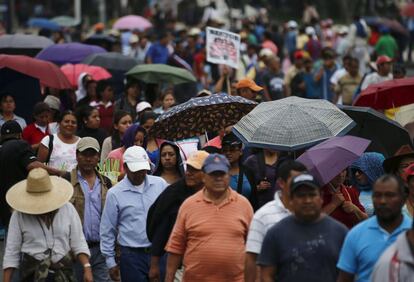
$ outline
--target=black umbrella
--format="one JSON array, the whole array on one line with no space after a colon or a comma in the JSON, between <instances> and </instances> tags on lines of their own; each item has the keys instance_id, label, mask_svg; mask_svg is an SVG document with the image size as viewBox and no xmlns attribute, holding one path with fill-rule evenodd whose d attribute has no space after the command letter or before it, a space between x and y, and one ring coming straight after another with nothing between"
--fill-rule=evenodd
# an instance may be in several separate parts
<instances>
[{"instance_id":1,"label":"black umbrella","mask_svg":"<svg viewBox=\"0 0 414 282\"><path fill-rule=\"evenodd\" d=\"M94 34L92 35L83 41L83 43L91 45L96 45L101 47L109 51L111 50L113 45L116 41L116 39L108 35L102 34Z\"/></svg>"},{"instance_id":2,"label":"black umbrella","mask_svg":"<svg viewBox=\"0 0 414 282\"><path fill-rule=\"evenodd\" d=\"M131 57L126 56L119 53L113 52L106 53L98 54L93 54L84 59L82 63L89 65L94 65L99 66L105 68L110 71L121 71L126 72L138 64L137 60Z\"/></svg>"},{"instance_id":3,"label":"black umbrella","mask_svg":"<svg viewBox=\"0 0 414 282\"><path fill-rule=\"evenodd\" d=\"M254 102L238 96L232 96L222 93L220 94L214 94L210 96L204 97L193 98L186 102L176 106L161 115L157 120L151 130L151 134L158 138L169 140L176 140L188 138L203 134L206 132L211 132L218 131L228 126L236 124L241 118L252 110L258 104Z\"/></svg>"},{"instance_id":4,"label":"black umbrella","mask_svg":"<svg viewBox=\"0 0 414 282\"><path fill-rule=\"evenodd\" d=\"M385 157L393 156L398 149L403 145L407 144L411 144L411 140L409 134L405 128L395 121L391 120L381 113L371 108L350 106L341 106L340 108L358 124L347 134L368 139L372 141L367 151L373 151L382 153Z\"/></svg>"}]
</instances>

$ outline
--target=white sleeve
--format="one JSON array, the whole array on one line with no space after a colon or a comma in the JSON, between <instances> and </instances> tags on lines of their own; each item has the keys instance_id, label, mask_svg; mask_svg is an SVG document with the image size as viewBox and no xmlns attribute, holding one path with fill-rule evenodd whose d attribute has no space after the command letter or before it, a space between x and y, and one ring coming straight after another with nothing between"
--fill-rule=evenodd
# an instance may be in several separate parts
<instances>
[{"instance_id":1,"label":"white sleeve","mask_svg":"<svg viewBox=\"0 0 414 282\"><path fill-rule=\"evenodd\" d=\"M47 148L49 148L49 135L45 136L41 141L41 144L45 146Z\"/></svg>"},{"instance_id":2,"label":"white sleeve","mask_svg":"<svg viewBox=\"0 0 414 282\"><path fill-rule=\"evenodd\" d=\"M255 215L250 225L246 243L246 252L252 252L250 253L260 254L263 241L266 234L265 226L261 220Z\"/></svg>"},{"instance_id":3,"label":"white sleeve","mask_svg":"<svg viewBox=\"0 0 414 282\"><path fill-rule=\"evenodd\" d=\"M9 225L7 236L7 243L5 248L5 252L3 262L3 269L10 268L18 268L20 263L20 258L22 243L22 232L20 226L19 219L21 219L20 213L13 211Z\"/></svg>"}]
</instances>

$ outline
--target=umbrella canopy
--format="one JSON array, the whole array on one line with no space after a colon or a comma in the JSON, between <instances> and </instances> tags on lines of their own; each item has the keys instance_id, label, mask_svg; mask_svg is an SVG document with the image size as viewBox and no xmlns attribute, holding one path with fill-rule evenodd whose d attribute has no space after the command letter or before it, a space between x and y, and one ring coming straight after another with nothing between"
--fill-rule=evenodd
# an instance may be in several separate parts
<instances>
[{"instance_id":1,"label":"umbrella canopy","mask_svg":"<svg viewBox=\"0 0 414 282\"><path fill-rule=\"evenodd\" d=\"M408 17L414 17L414 3L408 3L404 5L401 9L401 15Z\"/></svg>"},{"instance_id":2,"label":"umbrella canopy","mask_svg":"<svg viewBox=\"0 0 414 282\"><path fill-rule=\"evenodd\" d=\"M411 105L402 106L404 107L399 108L398 112L395 113L395 120L402 126L406 126L406 125L414 122L414 104L409 104Z\"/></svg>"},{"instance_id":3,"label":"umbrella canopy","mask_svg":"<svg viewBox=\"0 0 414 282\"><path fill-rule=\"evenodd\" d=\"M42 36L21 34L15 34L11 35L8 34L0 36L0 54L19 55L25 55L33 57L41 50L45 48L54 44L52 40Z\"/></svg>"},{"instance_id":4,"label":"umbrella canopy","mask_svg":"<svg viewBox=\"0 0 414 282\"><path fill-rule=\"evenodd\" d=\"M50 46L41 51L35 58L39 59L52 62L56 64L60 65L68 63L76 64L81 62L88 56L95 53L103 53L107 51L101 47L93 45L89 45L80 43L64 43Z\"/></svg>"},{"instance_id":5,"label":"umbrella canopy","mask_svg":"<svg viewBox=\"0 0 414 282\"><path fill-rule=\"evenodd\" d=\"M232 96L222 93L216 94L206 97L193 98L186 102L172 108L158 118L151 130L151 134L156 137L168 140L183 139L201 135L207 132L211 132L218 131L239 121L241 117L248 113L258 104L239 96Z\"/></svg>"},{"instance_id":6,"label":"umbrella canopy","mask_svg":"<svg viewBox=\"0 0 414 282\"><path fill-rule=\"evenodd\" d=\"M111 78L112 76L108 71L101 67L95 66L91 66L83 64L66 64L61 67L62 72L63 72L68 79L74 89L78 87L78 79L80 74L85 72L92 76L93 79L97 81Z\"/></svg>"},{"instance_id":7,"label":"umbrella canopy","mask_svg":"<svg viewBox=\"0 0 414 282\"><path fill-rule=\"evenodd\" d=\"M0 55L0 68L8 68L31 77L36 78L40 81L40 83L46 86L59 89L67 89L72 88L68 80L61 70L57 66L52 63L32 58L26 56L16 55Z\"/></svg>"},{"instance_id":8,"label":"umbrella canopy","mask_svg":"<svg viewBox=\"0 0 414 282\"><path fill-rule=\"evenodd\" d=\"M326 100L306 99L294 96L274 101L261 103L251 112L240 120L233 128L233 132L248 146L278 150L285 151L294 151L308 147L331 137L346 134L355 124L352 119L334 105Z\"/></svg>"},{"instance_id":9,"label":"umbrella canopy","mask_svg":"<svg viewBox=\"0 0 414 282\"><path fill-rule=\"evenodd\" d=\"M384 115L370 108L363 107L341 106L341 109L356 122L356 126L347 133L350 135L357 136L368 139L372 141L367 151L372 151L379 152L386 156L391 156L403 145L412 143L408 131L395 121L388 118Z\"/></svg>"},{"instance_id":10,"label":"umbrella canopy","mask_svg":"<svg viewBox=\"0 0 414 282\"><path fill-rule=\"evenodd\" d=\"M58 16L53 18L50 20L54 22L57 24L62 27L72 27L76 26L80 24L80 21L75 19L75 18L68 16Z\"/></svg>"},{"instance_id":11,"label":"umbrella canopy","mask_svg":"<svg viewBox=\"0 0 414 282\"><path fill-rule=\"evenodd\" d=\"M196 79L193 74L186 70L181 68L173 67L168 65L162 64L144 64L142 65L138 65L134 67L126 73L127 76L136 79L140 80L147 83L152 83L157 84L163 82L171 83L175 85L183 83L192 82L196 82Z\"/></svg>"},{"instance_id":12,"label":"umbrella canopy","mask_svg":"<svg viewBox=\"0 0 414 282\"><path fill-rule=\"evenodd\" d=\"M105 68L109 70L120 71L126 72L138 64L137 60L131 57L126 56L119 53L113 52L106 53L96 53L90 55L82 61L83 64L99 66Z\"/></svg>"},{"instance_id":13,"label":"umbrella canopy","mask_svg":"<svg viewBox=\"0 0 414 282\"><path fill-rule=\"evenodd\" d=\"M406 36L410 33L408 31L401 23L394 19L390 19L378 17L364 17L365 20L368 25L373 26L379 27L382 26L388 27L391 31L392 32L399 33Z\"/></svg>"},{"instance_id":14,"label":"umbrella canopy","mask_svg":"<svg viewBox=\"0 0 414 282\"><path fill-rule=\"evenodd\" d=\"M398 107L414 103L414 77L408 77L410 78L395 79L371 85L361 92L357 99L353 103L354 106L371 107L378 110L390 109L391 108Z\"/></svg>"},{"instance_id":15,"label":"umbrella canopy","mask_svg":"<svg viewBox=\"0 0 414 282\"><path fill-rule=\"evenodd\" d=\"M353 136L344 136L340 137L333 137L309 149L296 160L305 165L310 173L315 176L321 186L322 186L328 183L335 177L360 157L366 149L370 142L369 140Z\"/></svg>"},{"instance_id":16,"label":"umbrella canopy","mask_svg":"<svg viewBox=\"0 0 414 282\"><path fill-rule=\"evenodd\" d=\"M130 15L119 18L114 24L113 27L114 29L125 30L130 30L137 29L142 31L144 30L152 27L152 24L146 19L140 16L133 15Z\"/></svg>"},{"instance_id":17,"label":"umbrella canopy","mask_svg":"<svg viewBox=\"0 0 414 282\"><path fill-rule=\"evenodd\" d=\"M27 24L28 24L29 27L33 27L51 30L53 31L57 31L60 30L60 26L56 23L48 19L44 18L30 18Z\"/></svg>"},{"instance_id":18,"label":"umbrella canopy","mask_svg":"<svg viewBox=\"0 0 414 282\"><path fill-rule=\"evenodd\" d=\"M84 40L83 43L86 44L94 45L99 46L105 49L106 50L111 50L113 45L116 41L117 40L113 37L105 34L94 34Z\"/></svg>"}]
</instances>

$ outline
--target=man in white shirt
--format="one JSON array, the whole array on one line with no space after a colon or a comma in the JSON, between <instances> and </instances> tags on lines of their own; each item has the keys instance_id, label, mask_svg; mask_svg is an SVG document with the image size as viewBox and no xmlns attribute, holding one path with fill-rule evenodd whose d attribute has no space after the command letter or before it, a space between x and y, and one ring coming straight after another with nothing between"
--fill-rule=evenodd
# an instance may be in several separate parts
<instances>
[{"instance_id":1,"label":"man in white shirt","mask_svg":"<svg viewBox=\"0 0 414 282\"><path fill-rule=\"evenodd\" d=\"M361 90L362 90L366 89L369 85L393 79L393 76L391 71L392 69L392 60L390 57L383 55L385 56L379 56L376 61L377 68L377 72L372 73L366 76L362 83Z\"/></svg>"},{"instance_id":2,"label":"man in white shirt","mask_svg":"<svg viewBox=\"0 0 414 282\"><path fill-rule=\"evenodd\" d=\"M305 172L306 168L302 163L291 160L287 160L280 165L279 170L279 175L278 184L281 188L281 190L275 193L275 200L269 202L263 206L256 212L250 225L249 231L246 244L245 275L245 282L252 282L260 280L260 269L256 265L256 259L261 250L262 244L267 231L276 223L291 214L289 207L290 192L289 189L292 178Z\"/></svg>"}]
</instances>

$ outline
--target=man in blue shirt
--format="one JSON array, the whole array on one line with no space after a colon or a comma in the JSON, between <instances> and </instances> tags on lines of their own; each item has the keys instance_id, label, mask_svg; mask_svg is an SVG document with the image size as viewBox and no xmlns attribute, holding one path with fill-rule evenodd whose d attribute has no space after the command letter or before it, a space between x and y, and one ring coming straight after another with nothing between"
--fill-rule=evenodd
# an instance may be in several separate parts
<instances>
[{"instance_id":1,"label":"man in blue shirt","mask_svg":"<svg viewBox=\"0 0 414 282\"><path fill-rule=\"evenodd\" d=\"M373 201L374 209L376 215L362 222L350 230L345 239L337 266L340 270L338 282L349 282L353 281L362 282L369 282L371 273L377 260L378 260L384 250L393 243L400 234L411 227L411 220L407 217L403 215L401 211L406 199L406 195L404 186L400 180L395 176L391 175L383 175L374 184L372 197Z\"/></svg>"},{"instance_id":2,"label":"man in blue shirt","mask_svg":"<svg viewBox=\"0 0 414 282\"><path fill-rule=\"evenodd\" d=\"M76 158L78 163L77 167L71 171L69 180L74 188L74 192L71 201L79 215L83 226L83 230L91 255L89 260L90 264L85 267L78 263L76 264L74 269L78 281L82 281L84 274L84 268L91 268L94 280L103 282L110 281L106 264L105 259L100 250L100 234L99 232L102 212L104 205L108 189L112 186L111 181L106 177L100 174L96 169L99 160L100 152L100 147L98 141L91 137L84 137L78 143L76 147Z\"/></svg>"},{"instance_id":3,"label":"man in blue shirt","mask_svg":"<svg viewBox=\"0 0 414 282\"><path fill-rule=\"evenodd\" d=\"M150 169L149 158L144 148L137 146L132 146L125 151L123 157L126 176L116 185L108 191L106 202L102 216L100 229L101 239L101 252L105 256L110 275L112 280L117 281L121 278L123 282L134 281L147 281L150 266L151 252L151 244L146 235L146 223L148 211L150 207L168 184L162 178L146 174ZM121 252L119 266L115 260L115 247L116 241L120 246Z\"/></svg>"},{"instance_id":4,"label":"man in blue shirt","mask_svg":"<svg viewBox=\"0 0 414 282\"><path fill-rule=\"evenodd\" d=\"M158 39L159 39L157 43L152 44L148 51L146 55L146 63L149 64L167 64L170 53L169 55L168 45L170 40L170 36L167 32L163 32L159 35Z\"/></svg>"}]
</instances>

